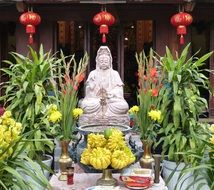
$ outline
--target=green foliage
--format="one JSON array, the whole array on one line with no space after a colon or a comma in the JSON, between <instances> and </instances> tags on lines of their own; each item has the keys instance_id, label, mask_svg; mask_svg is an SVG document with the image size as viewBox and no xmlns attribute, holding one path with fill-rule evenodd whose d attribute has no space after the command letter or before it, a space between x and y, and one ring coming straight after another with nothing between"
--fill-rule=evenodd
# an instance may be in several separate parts
<instances>
[{"instance_id":1,"label":"green foliage","mask_svg":"<svg viewBox=\"0 0 214 190\"><path fill-rule=\"evenodd\" d=\"M192 172L192 173L194 177L197 181L197 189L195 190L199 190L204 186L209 185L210 189L214 189L214 151L213 153L214 147L214 125L210 125L205 123L200 125L200 130L196 133L196 137L201 143L193 149L188 150L179 154L183 154L187 157L194 158L194 162L192 164L191 162L191 167L188 167L182 171L182 175L184 175L188 172ZM194 185L194 183L191 183L187 189Z\"/></svg>"},{"instance_id":2,"label":"green foliage","mask_svg":"<svg viewBox=\"0 0 214 190\"><path fill-rule=\"evenodd\" d=\"M37 164L33 161L26 155L25 154L25 150L28 145L29 141L25 139L31 137L32 137L36 131L36 130L23 134L18 140L12 142L8 148L8 149L12 148L13 150L12 154L8 157L4 158L6 159L0 159L0 188L1 190L18 189L26 190L33 189L33 188L29 182L23 176L24 173L27 176L31 176L32 179L39 185L44 188L51 189L51 188L48 181L41 170L42 169L39 169ZM6 153L1 151L0 156L2 158L2 155ZM27 163L32 167L30 167L25 163Z\"/></svg>"},{"instance_id":3,"label":"green foliage","mask_svg":"<svg viewBox=\"0 0 214 190\"><path fill-rule=\"evenodd\" d=\"M42 155L40 154L46 152L51 152L54 146L52 140L50 140L51 134L49 128L43 124L43 115L42 110L44 110L47 104L49 104L51 98L48 95L48 90L51 88L48 82L51 76L50 65L59 63L59 59L50 54L52 52L44 53L42 44L38 53L29 46L29 55L26 57L22 55L14 52L11 54L16 62L5 61L5 63L9 64L9 68L4 68L0 69L9 76L9 80L3 84L3 88L5 88L5 94L0 100L4 102L8 110L10 110L14 115L16 120L22 123L25 132L37 129L34 135L33 139L37 139L28 143L28 155L32 158Z\"/></svg>"},{"instance_id":4,"label":"green foliage","mask_svg":"<svg viewBox=\"0 0 214 190\"><path fill-rule=\"evenodd\" d=\"M199 144L198 140L196 137L196 131L199 129L198 120L200 114L208 108L207 100L201 97L200 94L199 88L209 89L209 79L205 76L204 72L209 71L201 68L201 66L205 65L205 61L214 53L212 52L206 54L200 58L193 56L188 59L190 43L184 49L180 56L177 55L175 60L170 50L166 47L166 55L158 60L161 64L165 78L164 84L160 91L159 96L161 110L162 116L162 127L159 132L162 136L161 140L156 144L163 143L163 155L168 152L168 159L172 160L177 162L182 160L187 163L191 163L191 158L185 155L177 154L177 152L184 152L188 150L193 149Z\"/></svg>"}]
</instances>

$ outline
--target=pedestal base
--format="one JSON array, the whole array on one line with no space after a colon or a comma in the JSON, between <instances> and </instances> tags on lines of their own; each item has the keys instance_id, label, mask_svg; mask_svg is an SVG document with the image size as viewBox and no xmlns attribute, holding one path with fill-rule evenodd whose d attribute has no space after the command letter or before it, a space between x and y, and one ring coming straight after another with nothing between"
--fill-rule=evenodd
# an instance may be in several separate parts
<instances>
[{"instance_id":1,"label":"pedestal base","mask_svg":"<svg viewBox=\"0 0 214 190\"><path fill-rule=\"evenodd\" d=\"M105 186L116 186L117 180L112 177L112 170L110 169L105 169L107 170L103 170L103 172L102 177L98 179L96 184L98 185Z\"/></svg>"}]
</instances>

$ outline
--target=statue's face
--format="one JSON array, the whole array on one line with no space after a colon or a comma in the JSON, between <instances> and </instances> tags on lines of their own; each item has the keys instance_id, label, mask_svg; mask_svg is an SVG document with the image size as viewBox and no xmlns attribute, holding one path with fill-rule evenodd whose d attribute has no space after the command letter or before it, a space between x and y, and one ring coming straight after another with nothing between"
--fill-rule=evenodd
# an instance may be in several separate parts
<instances>
[{"instance_id":1,"label":"statue's face","mask_svg":"<svg viewBox=\"0 0 214 190\"><path fill-rule=\"evenodd\" d=\"M107 55L100 55L98 59L100 69L105 70L110 68L110 57Z\"/></svg>"}]
</instances>

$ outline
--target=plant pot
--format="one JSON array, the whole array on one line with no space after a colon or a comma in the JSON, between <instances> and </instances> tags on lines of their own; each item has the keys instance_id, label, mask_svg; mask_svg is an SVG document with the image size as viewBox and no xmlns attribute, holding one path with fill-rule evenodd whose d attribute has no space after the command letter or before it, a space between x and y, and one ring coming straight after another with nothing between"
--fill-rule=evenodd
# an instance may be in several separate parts
<instances>
[{"instance_id":1,"label":"plant pot","mask_svg":"<svg viewBox=\"0 0 214 190\"><path fill-rule=\"evenodd\" d=\"M173 171L174 173L171 178L167 185L168 189L169 190L185 190L191 184L192 184L190 188L187 189L189 190L193 190L197 189L197 188L201 182L197 182L197 178L195 181L192 172L189 172L184 174L179 178L180 175L182 170L186 167L188 167L183 162L178 165L174 162L166 160L163 160L163 178L166 183ZM202 186L204 187L200 187L200 190L209 190L211 189L207 186ZM205 183L206 183L205 179L204 182ZM176 186L177 184L177 188Z\"/></svg>"},{"instance_id":2,"label":"plant pot","mask_svg":"<svg viewBox=\"0 0 214 190\"><path fill-rule=\"evenodd\" d=\"M144 140L142 141L143 145L143 148L144 150L142 158L140 160L140 165L142 168L146 168L153 169L153 166L154 160L152 156L151 151L152 141L148 140Z\"/></svg>"},{"instance_id":3,"label":"plant pot","mask_svg":"<svg viewBox=\"0 0 214 190\"><path fill-rule=\"evenodd\" d=\"M67 179L67 168L72 166L72 160L70 156L69 155L68 150L68 146L70 141L66 140L62 140L61 143L61 155L59 161L60 173L61 173L59 177L59 180L64 181L68 180Z\"/></svg>"}]
</instances>

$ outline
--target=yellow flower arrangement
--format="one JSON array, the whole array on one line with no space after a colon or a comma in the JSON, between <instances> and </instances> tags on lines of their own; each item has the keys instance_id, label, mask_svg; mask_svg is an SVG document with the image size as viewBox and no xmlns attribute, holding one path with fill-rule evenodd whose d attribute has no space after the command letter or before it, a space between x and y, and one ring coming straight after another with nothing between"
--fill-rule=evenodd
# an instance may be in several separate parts
<instances>
[{"instance_id":1,"label":"yellow flower arrangement","mask_svg":"<svg viewBox=\"0 0 214 190\"><path fill-rule=\"evenodd\" d=\"M122 132L121 131L117 129L111 128L111 134L107 136L102 134L96 134L92 133L88 135L87 144L87 148L85 148L81 155L81 160L79 161L83 164L92 166L96 169L101 170L108 168L110 166L115 169L121 169L131 164L136 160L135 156L132 152L131 150L126 143ZM104 134L106 134L105 131Z\"/></svg>"},{"instance_id":2,"label":"yellow flower arrangement","mask_svg":"<svg viewBox=\"0 0 214 190\"><path fill-rule=\"evenodd\" d=\"M22 129L22 124L18 122L14 122L16 121L12 118L12 115L10 111L6 111L0 118L0 160L4 160L10 156L13 152L13 148L11 147L10 147L12 143L16 141L18 139Z\"/></svg>"}]
</instances>

